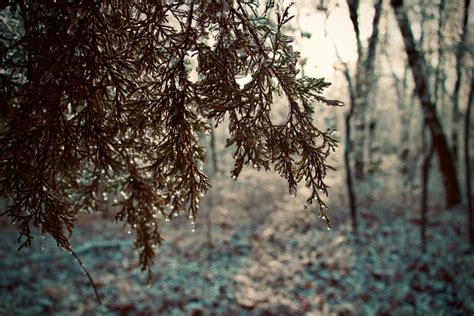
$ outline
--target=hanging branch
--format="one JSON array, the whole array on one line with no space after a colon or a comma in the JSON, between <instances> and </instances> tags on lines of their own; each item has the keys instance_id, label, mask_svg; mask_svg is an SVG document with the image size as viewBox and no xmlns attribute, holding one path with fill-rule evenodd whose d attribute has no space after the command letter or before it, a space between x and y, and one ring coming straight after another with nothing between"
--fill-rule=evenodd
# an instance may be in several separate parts
<instances>
[{"instance_id":1,"label":"hanging branch","mask_svg":"<svg viewBox=\"0 0 474 316\"><path fill-rule=\"evenodd\" d=\"M134 245L139 251L140 267L150 273L157 247L162 241L160 222L184 213L194 226L201 199L211 185L204 171L205 149L197 136L210 130L210 123L223 124L225 116L229 117L229 146L235 146L235 161L232 177L237 178L244 164L274 170L287 180L290 192L296 194L297 183L304 182L311 192L306 202L319 204L321 217L329 223L323 198L329 192L324 178L331 168L326 160L338 144L329 130L321 130L313 124L312 116L316 102L341 107L341 101L327 99L322 93L330 84L323 79L300 76L296 66L300 57L292 48L293 39L283 32L291 18L290 8L277 8L270 0L262 11L257 9L260 1L164 1L154 2L133 0L125 2L76 1L72 2L21 1L19 7L12 5L7 9L12 16L12 25L0 30L6 41L0 42L5 73L0 78L2 85L0 139L0 194L11 202L3 214L17 223L24 247L31 243L33 227L52 235L60 246L67 250L78 212L95 212L102 198L115 196L116 220L123 221L135 238ZM289 115L284 125L274 125L269 118L275 95L286 96ZM243 88L238 85L235 78L252 77ZM196 82L189 79L192 69L199 74ZM276 25L269 17L276 10ZM98 181L101 181L101 198L97 193ZM197 67L191 61L194 56L197 60Z\"/></svg>"}]
</instances>

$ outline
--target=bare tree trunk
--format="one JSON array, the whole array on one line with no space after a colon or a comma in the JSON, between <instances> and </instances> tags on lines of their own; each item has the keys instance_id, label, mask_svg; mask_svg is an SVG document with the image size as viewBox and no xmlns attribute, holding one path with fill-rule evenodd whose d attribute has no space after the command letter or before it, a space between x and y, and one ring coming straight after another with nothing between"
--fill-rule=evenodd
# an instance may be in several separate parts
<instances>
[{"instance_id":1,"label":"bare tree trunk","mask_svg":"<svg viewBox=\"0 0 474 316\"><path fill-rule=\"evenodd\" d=\"M348 85L348 89L350 97L350 107L348 111L345 116L345 138L344 157L346 177L346 183L349 203L351 219L353 233L356 237L358 233L357 206L353 183L352 172L350 157L352 148L351 129L351 119L354 112L355 94L349 70L347 64L343 63L344 67L343 72L346 78Z\"/></svg>"},{"instance_id":2,"label":"bare tree trunk","mask_svg":"<svg viewBox=\"0 0 474 316\"><path fill-rule=\"evenodd\" d=\"M461 194L456 172L447 141L433 103L431 99L426 72L426 65L423 54L415 48L415 40L409 22L408 17L403 5L403 0L391 0L391 5L394 9L396 18L405 43L405 47L410 67L413 75L417 93L423 110L425 121L428 125L439 161L440 170L442 174L446 195L446 203L447 207L451 207L461 202Z\"/></svg>"},{"instance_id":3,"label":"bare tree trunk","mask_svg":"<svg viewBox=\"0 0 474 316\"><path fill-rule=\"evenodd\" d=\"M213 169L213 175L215 176L219 171L217 156L216 144L215 135L215 129L213 125L211 124L210 138L211 156L212 163Z\"/></svg>"},{"instance_id":4,"label":"bare tree trunk","mask_svg":"<svg viewBox=\"0 0 474 316\"><path fill-rule=\"evenodd\" d=\"M468 48L466 42L468 30L468 22L469 14L470 0L464 0L464 11L461 37L457 47L456 54L456 79L452 97L453 106L452 119L452 128L451 141L453 158L457 163L459 154L458 155L459 147L459 123L461 116L459 108L459 103L460 91L462 80L462 71L463 57L465 52Z\"/></svg>"},{"instance_id":5,"label":"bare tree trunk","mask_svg":"<svg viewBox=\"0 0 474 316\"><path fill-rule=\"evenodd\" d=\"M346 181L351 217L353 234L356 235L358 234L357 209L356 201L353 184L352 177L352 170L350 162L351 142L351 119L353 112L353 103L351 102L350 108L349 112L345 115L345 147L344 156L346 176Z\"/></svg>"},{"instance_id":6,"label":"bare tree trunk","mask_svg":"<svg viewBox=\"0 0 474 316\"><path fill-rule=\"evenodd\" d=\"M472 251L474 251L474 216L472 202L473 198L472 194L471 181L470 158L470 154L469 153L470 149L469 145L470 139L470 118L472 105L473 101L474 87L474 67L471 73L471 84L470 91L466 113L465 117L464 132L464 156L465 168L466 194L467 202L468 222L468 226L470 249Z\"/></svg>"},{"instance_id":7,"label":"bare tree trunk","mask_svg":"<svg viewBox=\"0 0 474 316\"><path fill-rule=\"evenodd\" d=\"M379 31L379 24L382 11L382 6L383 0L377 0L374 6L375 10L372 26L372 34L369 40L366 54L365 55L360 36L360 30L358 18L358 14L359 0L347 0L351 20L356 36L358 58L355 75L353 81L354 82L355 96L353 100L355 126L354 141L354 174L357 179L363 179L367 167L365 161L365 150L366 142L365 138L366 122L366 117L368 98L374 79L374 67L375 63Z\"/></svg>"},{"instance_id":8,"label":"bare tree trunk","mask_svg":"<svg viewBox=\"0 0 474 316\"><path fill-rule=\"evenodd\" d=\"M420 224L421 242L421 248L422 252L426 252L427 243L426 238L427 216L429 208L428 202L429 188L429 175L431 167L431 160L433 156L434 152L434 143L431 139L429 147L426 152L422 165L421 184L422 188L421 205L421 220ZM423 146L424 152L427 146L426 133L426 124L424 124L423 132Z\"/></svg>"},{"instance_id":9,"label":"bare tree trunk","mask_svg":"<svg viewBox=\"0 0 474 316\"><path fill-rule=\"evenodd\" d=\"M210 249L214 247L212 233L212 220L213 198L213 193L211 189L207 197L207 201L208 207L205 218L206 222L206 231L207 245ZM217 154L216 150L215 135L215 130L213 125L211 123L210 138L210 145L211 165L209 175L210 180L214 179L217 174L218 170Z\"/></svg>"}]
</instances>

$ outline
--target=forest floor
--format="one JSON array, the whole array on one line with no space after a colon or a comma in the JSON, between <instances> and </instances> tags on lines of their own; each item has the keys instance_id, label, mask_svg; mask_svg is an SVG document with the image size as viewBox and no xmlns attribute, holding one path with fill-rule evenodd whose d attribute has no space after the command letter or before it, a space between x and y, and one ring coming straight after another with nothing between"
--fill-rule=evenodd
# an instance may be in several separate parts
<instances>
[{"instance_id":1,"label":"forest floor","mask_svg":"<svg viewBox=\"0 0 474 316\"><path fill-rule=\"evenodd\" d=\"M88 280L75 259L65 251L60 250L50 238L37 237L31 248L17 252L17 233L12 225L2 223L0 235L0 315L208 315L416 315L472 315L474 311L474 255L467 253L465 209L461 207L451 210L433 207L429 216L428 249L424 254L420 251L418 214L416 205L409 208L400 206L401 201L381 199L371 202L369 207L360 207L360 233L357 239L353 237L342 193L333 195L330 205L334 228L328 231L315 210L303 208L303 199L290 197L282 183L271 184L264 176L257 179L246 177L238 184L223 181L213 196L214 203L211 230L213 248L208 247L208 229L205 223L206 200L201 207L201 213L194 233L187 219L181 217L162 224L165 241L158 251L153 270L153 284L147 287L147 274L140 271L137 255L132 248L132 237L121 223L114 223L97 215L82 215L76 226L72 242L77 252L95 281L103 301L103 305L98 305Z\"/></svg>"}]
</instances>

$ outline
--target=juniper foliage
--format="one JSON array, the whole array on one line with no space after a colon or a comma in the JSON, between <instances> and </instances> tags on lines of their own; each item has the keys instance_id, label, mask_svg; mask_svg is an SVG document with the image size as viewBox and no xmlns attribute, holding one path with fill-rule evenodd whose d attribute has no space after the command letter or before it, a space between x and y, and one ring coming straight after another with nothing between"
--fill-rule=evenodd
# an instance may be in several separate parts
<instances>
[{"instance_id":1,"label":"juniper foliage","mask_svg":"<svg viewBox=\"0 0 474 316\"><path fill-rule=\"evenodd\" d=\"M9 203L3 215L10 216L20 232L20 248L31 244L33 226L51 235L62 248L71 249L69 241L78 211L94 211L98 202L110 196L119 196L115 203L120 209L116 217L135 230L135 247L139 249L142 269L149 269L153 262L156 245L161 243L160 221L184 212L194 221L198 213L199 201L211 185L202 170L205 159L205 149L198 141L198 135L209 130L212 121L217 125L228 122L228 146L235 146L233 177L237 178L245 164L268 170L272 168L288 181L290 193L296 194L297 184L302 181L313 190L306 203L315 202L329 225L321 195L327 195L327 186L323 180L329 167L325 160L337 144L329 130L321 130L312 124L313 105L315 101L338 106L341 102L327 99L320 94L330 84L321 79L298 77L297 63L299 56L292 46L293 39L282 31L291 18L290 8L281 8L271 0L261 7L258 0L240 1L224 0L202 1L129 1L112 0L52 1L22 1L10 1L1 11L1 48L0 191ZM289 115L283 124L272 124L270 113L276 95L286 98ZM251 75L251 81L241 87L235 79ZM98 185L102 186L103 196L97 196Z\"/></svg>"}]
</instances>

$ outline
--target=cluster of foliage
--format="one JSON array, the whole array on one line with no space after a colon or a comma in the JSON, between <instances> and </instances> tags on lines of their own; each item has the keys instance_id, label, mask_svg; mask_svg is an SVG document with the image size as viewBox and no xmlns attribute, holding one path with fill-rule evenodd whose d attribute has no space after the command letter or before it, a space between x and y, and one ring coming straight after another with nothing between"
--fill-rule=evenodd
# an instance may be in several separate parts
<instances>
[{"instance_id":1,"label":"cluster of foliage","mask_svg":"<svg viewBox=\"0 0 474 316\"><path fill-rule=\"evenodd\" d=\"M288 8L281 8L270 0L263 8L258 1L215 0L211 1L27 1L11 1L1 10L0 31L1 72L0 127L0 191L9 203L3 215L9 216L19 229L21 247L30 245L33 226L50 235L65 249L71 249L69 240L78 211L94 211L98 203L112 195L119 210L116 216L136 231L135 247L139 249L142 269L150 269L155 253L155 247L161 240L159 222L185 212L193 222L198 214L199 201L211 185L202 169L206 153L197 138L211 129L210 124L228 122L229 137L226 145L235 146L235 165L231 173L236 179L244 164L268 170L272 168L288 181L290 193L296 194L297 183L302 181L313 190L306 203L317 202L323 219L327 219L321 194L327 195L327 187L323 180L329 167L325 160L337 144L329 130L320 130L312 124L312 104L317 101L331 105L343 105L338 101L325 99L320 93L330 84L321 79L298 77L297 62L299 57L292 47L292 38L283 33L282 28L291 18ZM276 94L287 99L288 116L284 124L274 124L270 119L271 108ZM251 81L241 87L235 79L250 76Z\"/></svg>"}]
</instances>

